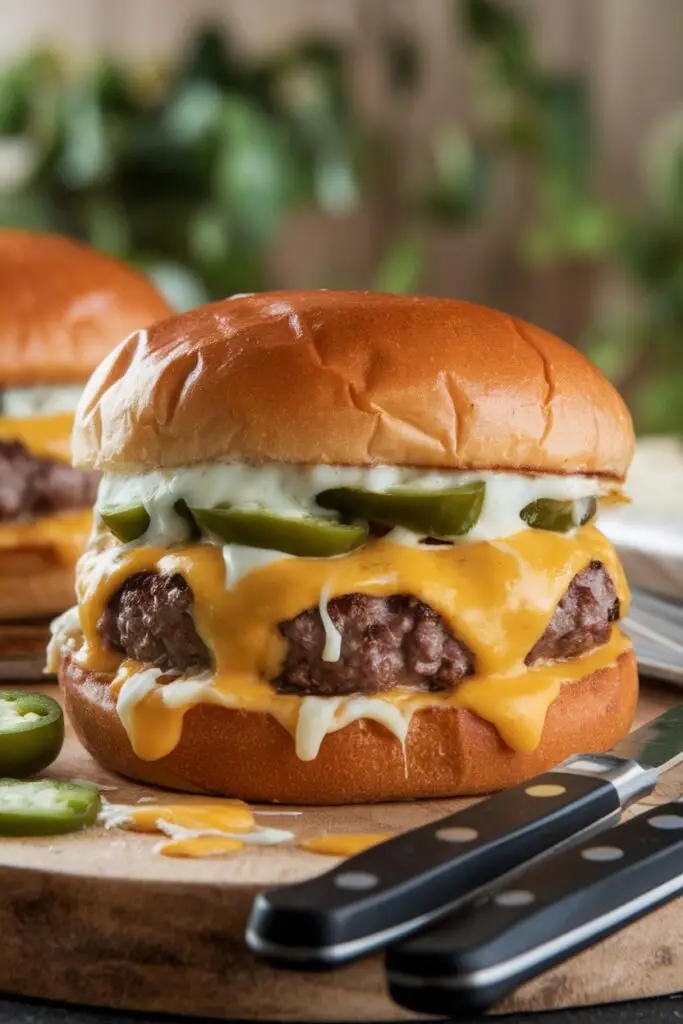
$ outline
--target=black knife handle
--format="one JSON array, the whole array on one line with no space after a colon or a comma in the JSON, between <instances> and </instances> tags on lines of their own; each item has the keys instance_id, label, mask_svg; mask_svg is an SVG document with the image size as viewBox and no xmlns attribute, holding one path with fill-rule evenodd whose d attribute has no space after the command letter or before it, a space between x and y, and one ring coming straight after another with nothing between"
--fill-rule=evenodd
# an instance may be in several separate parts
<instances>
[{"instance_id":1,"label":"black knife handle","mask_svg":"<svg viewBox=\"0 0 683 1024\"><path fill-rule=\"evenodd\" d=\"M499 888L464 913L451 915L439 923L387 951L387 972L392 999L410 1010L450 1016L484 1010L503 1000L518 985L655 909L683 891L683 803L677 802L655 808L516 875L508 886Z\"/></svg>"},{"instance_id":2,"label":"black knife handle","mask_svg":"<svg viewBox=\"0 0 683 1024\"><path fill-rule=\"evenodd\" d=\"M319 969L343 963L398 938L448 912L453 906L495 879L602 820L613 817L620 807L620 788L606 777L563 770L550 772L440 820L398 836L349 859L316 878L259 895L254 902L245 937L251 951L277 965ZM605 772L618 761L618 771L645 778L647 774L632 762L606 758Z\"/></svg>"}]
</instances>

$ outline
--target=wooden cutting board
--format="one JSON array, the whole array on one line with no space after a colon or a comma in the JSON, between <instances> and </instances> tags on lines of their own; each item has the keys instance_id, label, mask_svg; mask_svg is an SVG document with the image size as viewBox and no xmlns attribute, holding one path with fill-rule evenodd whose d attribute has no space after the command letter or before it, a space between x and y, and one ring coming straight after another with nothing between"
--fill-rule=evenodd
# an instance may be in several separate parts
<instances>
[{"instance_id":1,"label":"wooden cutting board","mask_svg":"<svg viewBox=\"0 0 683 1024\"><path fill-rule=\"evenodd\" d=\"M278 971L256 961L243 945L243 929L254 895L262 888L311 876L330 868L335 860L303 851L295 845L246 850L211 860L175 860L153 853L157 837L96 828L73 836L35 840L0 840L0 992L118 1008L214 1016L229 1019L326 1020L388 1020L415 1017L394 1006L385 994L380 956L329 973L311 974ZM501 1010L538 1010L669 994L683 990L683 898L521 988ZM260 823L290 829L298 838L329 832L399 832L452 812L461 802L453 800L340 808L304 809L300 815L259 817ZM103 785L109 802L131 803L160 791L131 784L99 768L70 733L59 761L45 774L93 780ZM639 724L679 701L680 692L659 686L645 686L641 701ZM683 767L668 774L658 790L640 808L674 798L683 792ZM42 689L55 695L54 685Z\"/></svg>"}]
</instances>

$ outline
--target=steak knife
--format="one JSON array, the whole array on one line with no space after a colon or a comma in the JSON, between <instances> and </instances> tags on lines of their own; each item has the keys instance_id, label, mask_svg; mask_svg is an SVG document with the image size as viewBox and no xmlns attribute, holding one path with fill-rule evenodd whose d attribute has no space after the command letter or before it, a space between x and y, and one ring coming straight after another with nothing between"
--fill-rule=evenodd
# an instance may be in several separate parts
<instances>
[{"instance_id":1,"label":"steak knife","mask_svg":"<svg viewBox=\"0 0 683 1024\"><path fill-rule=\"evenodd\" d=\"M683 892L683 802L679 801L651 809L595 838L515 875L515 879L463 913L451 917L388 950L386 964L390 995L397 1003L411 1010L453 1017L486 1010L503 999L524 982L664 904Z\"/></svg>"},{"instance_id":2,"label":"steak knife","mask_svg":"<svg viewBox=\"0 0 683 1024\"><path fill-rule=\"evenodd\" d=\"M348 859L318 877L257 895L244 933L247 945L256 955L276 965L306 970L329 969L392 943L441 918L503 876L560 845L578 842L587 835L617 822L623 809L655 788L659 773L683 758L683 704L627 736L608 753L575 755L555 769L442 819L400 835Z\"/></svg>"}]
</instances>

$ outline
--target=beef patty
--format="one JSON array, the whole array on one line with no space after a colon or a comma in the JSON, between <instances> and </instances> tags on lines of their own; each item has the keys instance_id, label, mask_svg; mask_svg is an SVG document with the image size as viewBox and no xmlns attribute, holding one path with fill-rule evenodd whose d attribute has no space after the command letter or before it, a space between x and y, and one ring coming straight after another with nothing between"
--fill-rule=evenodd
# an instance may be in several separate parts
<instances>
[{"instance_id":1,"label":"beef patty","mask_svg":"<svg viewBox=\"0 0 683 1024\"><path fill-rule=\"evenodd\" d=\"M328 613L342 636L340 660L333 662L322 661L326 635L318 608L311 608L278 625L288 645L282 671L273 684L279 692L328 696L355 693L378 693L400 685L422 690L449 690L473 670L472 653L450 632L444 620L432 608L408 594L377 598L353 593L329 601ZM106 646L135 660L151 663L168 672L209 667L211 656L196 630L192 616L193 593L182 576L142 572L129 577L109 602L97 625ZM619 618L619 603L613 582L602 562L593 562L573 579L542 636L529 653L525 663L576 657L607 641L611 623Z\"/></svg>"},{"instance_id":2,"label":"beef patty","mask_svg":"<svg viewBox=\"0 0 683 1024\"><path fill-rule=\"evenodd\" d=\"M149 663L165 671L184 672L191 668L206 668L210 663L209 651L199 636L192 617L193 593L181 574L164 575L141 571L129 577L109 601L98 622L98 628L105 646L134 660Z\"/></svg>"},{"instance_id":3,"label":"beef patty","mask_svg":"<svg viewBox=\"0 0 683 1024\"><path fill-rule=\"evenodd\" d=\"M43 458L33 454L19 441L0 441L0 522L17 522L29 520L38 516L91 506L95 500L98 482L97 474L80 471L55 459Z\"/></svg>"},{"instance_id":4,"label":"beef patty","mask_svg":"<svg viewBox=\"0 0 683 1024\"><path fill-rule=\"evenodd\" d=\"M570 659L577 657L606 642L609 638L611 624L619 618L620 606L613 581L601 561L592 561L586 569L576 575L556 609L545 631L526 657L527 666L542 660Z\"/></svg>"}]
</instances>

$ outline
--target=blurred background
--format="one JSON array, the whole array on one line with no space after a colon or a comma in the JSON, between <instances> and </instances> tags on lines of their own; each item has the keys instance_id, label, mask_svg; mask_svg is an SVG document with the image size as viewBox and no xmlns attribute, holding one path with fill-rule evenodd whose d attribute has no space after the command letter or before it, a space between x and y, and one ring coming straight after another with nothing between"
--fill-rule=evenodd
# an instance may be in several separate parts
<instances>
[{"instance_id":1,"label":"blurred background","mask_svg":"<svg viewBox=\"0 0 683 1024\"><path fill-rule=\"evenodd\" d=\"M586 350L623 390L642 433L683 432L683 0L286 0L0 0L0 224L58 231L78 237L147 269L180 309L235 292L274 287L362 287L463 297L499 306L551 329Z\"/></svg>"}]
</instances>

